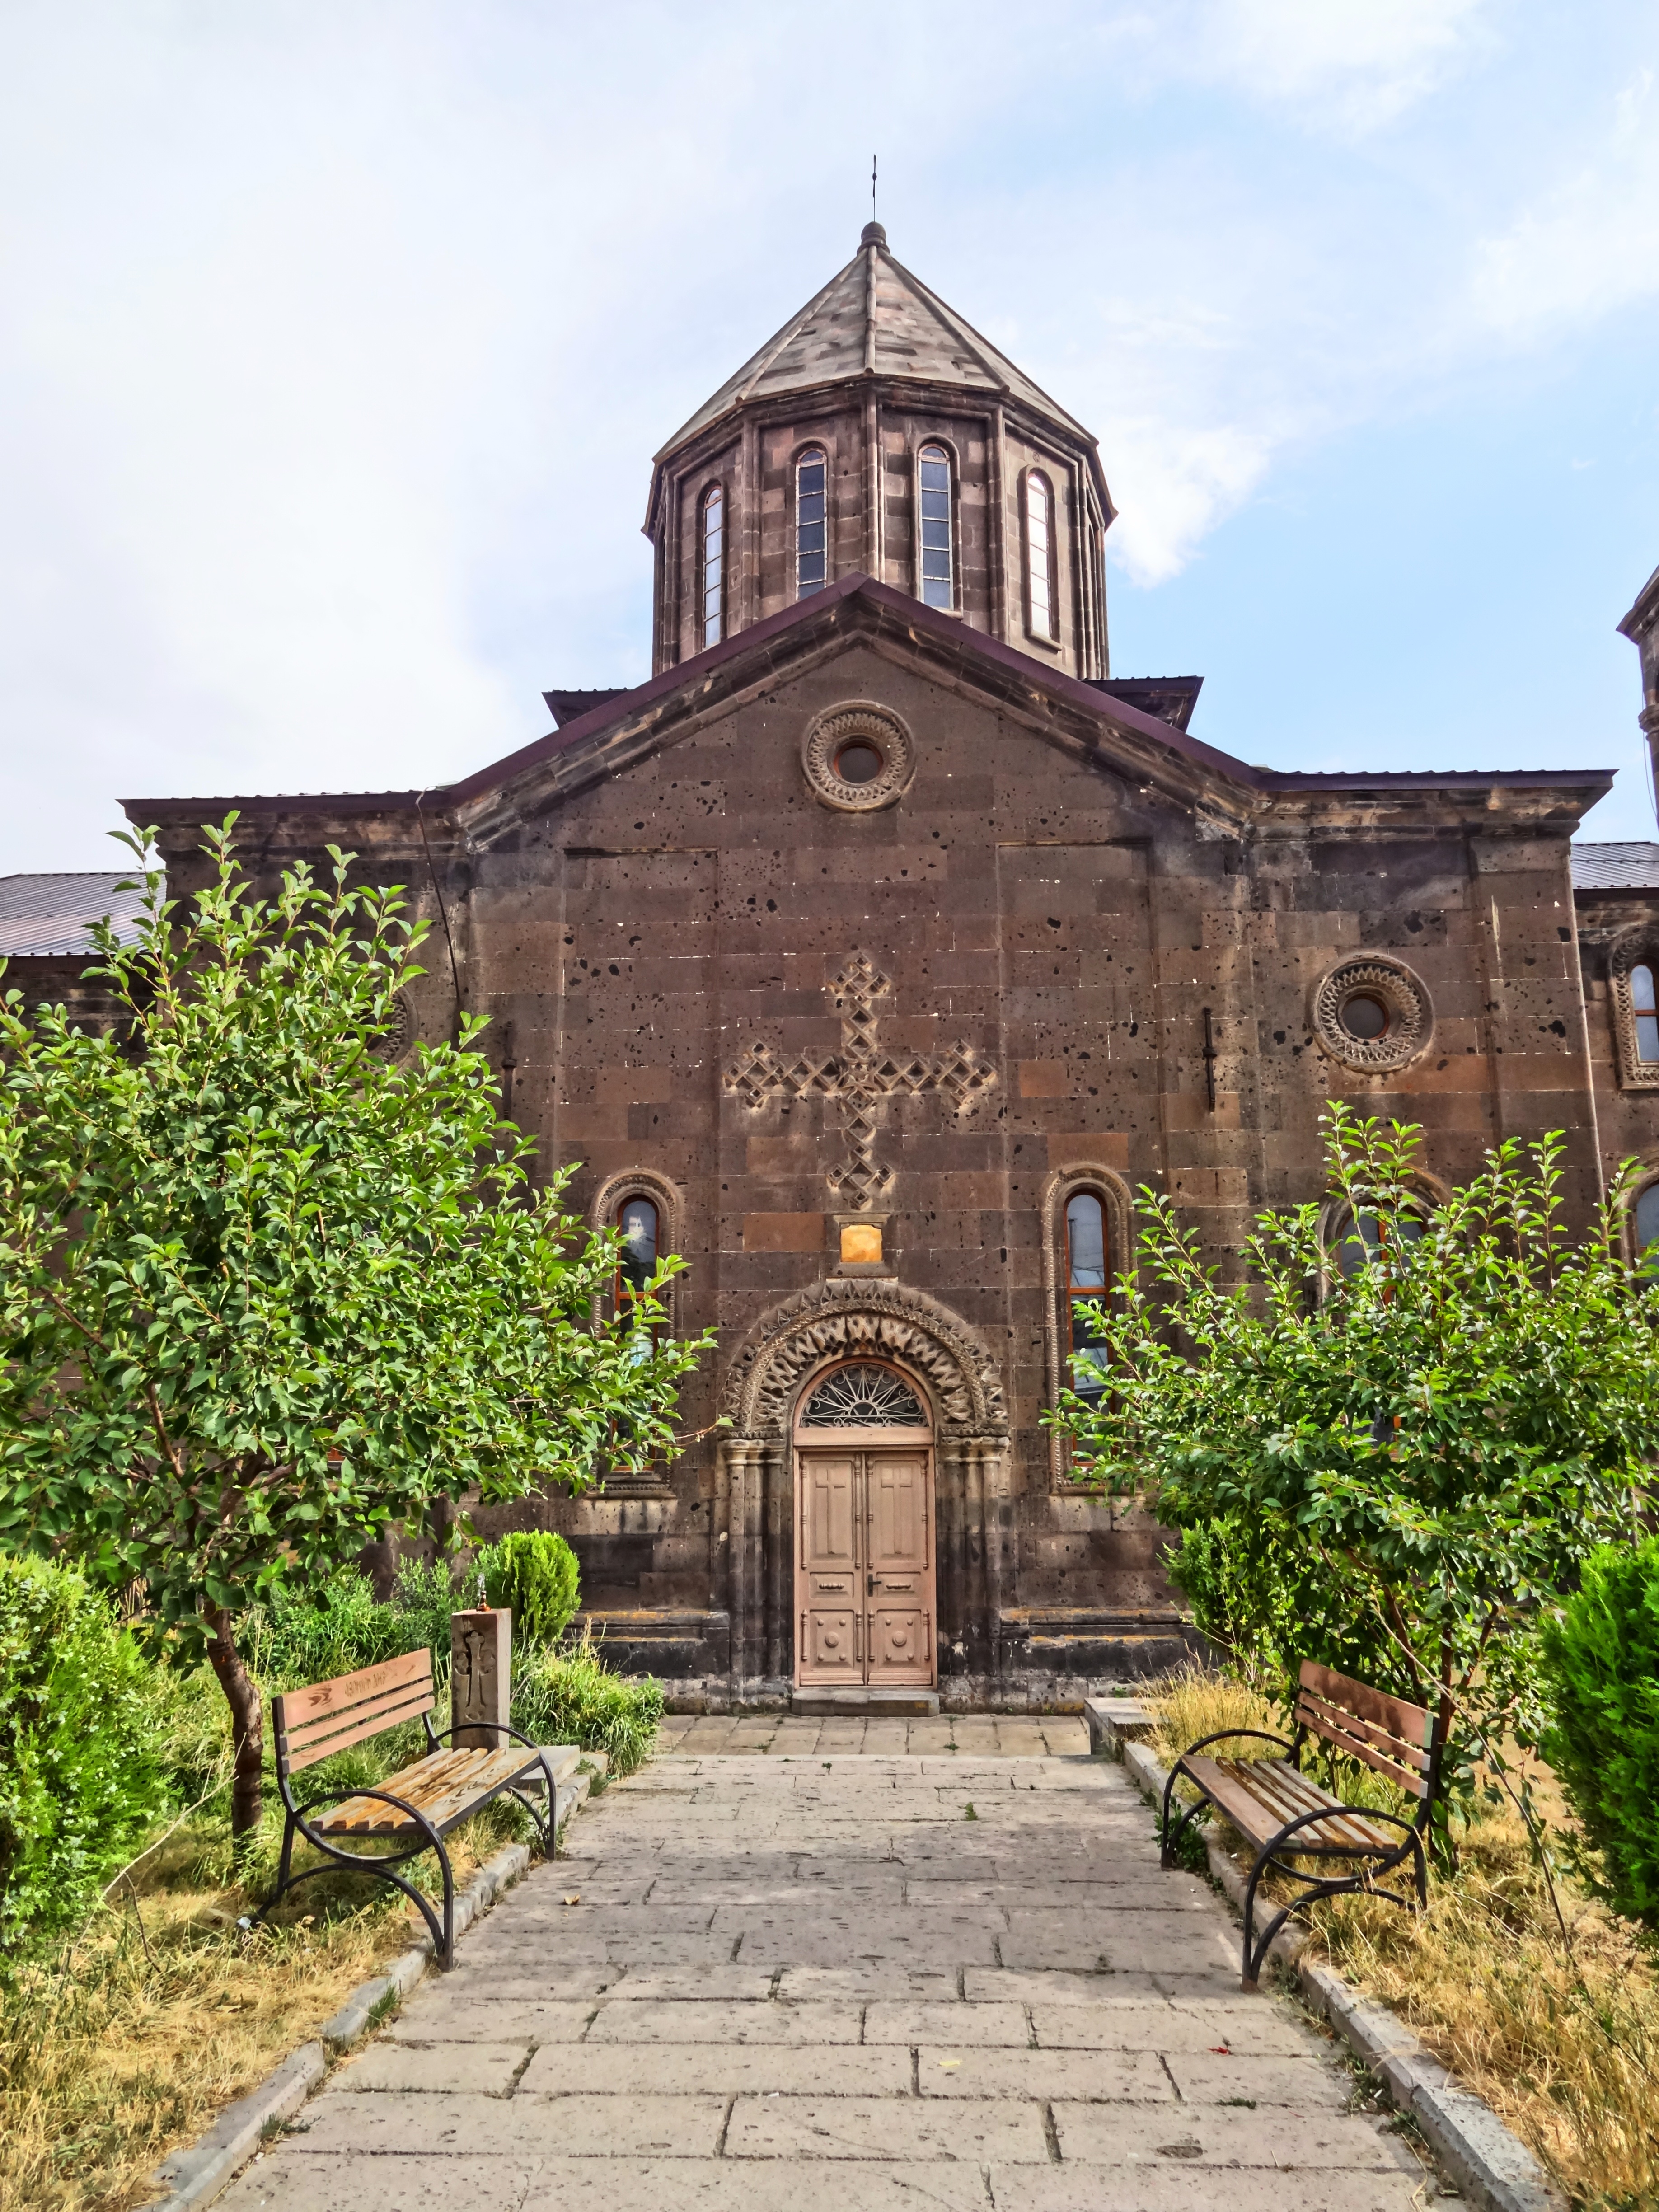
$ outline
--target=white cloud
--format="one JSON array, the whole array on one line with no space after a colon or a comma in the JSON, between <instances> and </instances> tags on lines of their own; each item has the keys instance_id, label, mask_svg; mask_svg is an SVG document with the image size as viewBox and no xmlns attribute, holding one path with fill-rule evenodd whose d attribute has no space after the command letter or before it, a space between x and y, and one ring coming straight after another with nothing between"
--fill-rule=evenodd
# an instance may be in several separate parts
<instances>
[{"instance_id":1,"label":"white cloud","mask_svg":"<svg viewBox=\"0 0 1659 2212\"><path fill-rule=\"evenodd\" d=\"M1477 246L1471 290L1475 311L1492 328L1507 337L1524 339L1607 313L1659 291L1659 103L1652 70L1644 68L1620 91L1589 147L1574 151L1572 173L1553 184L1503 231Z\"/></svg>"},{"instance_id":2,"label":"white cloud","mask_svg":"<svg viewBox=\"0 0 1659 2212\"><path fill-rule=\"evenodd\" d=\"M741 0L695 12L661 0L624 0L599 15L563 1L276 1L255 12L60 0L0 16L0 867L95 866L114 793L420 785L472 767L538 732L541 684L638 679L648 657L649 553L639 534L651 452L849 252L864 215L870 149L882 149L882 211L899 253L1097 432L1120 515L1113 555L1142 584L1165 580L1295 453L1416 402L1437 382L1615 305L1650 252L1653 118L1638 86L1604 148L1587 137L1595 70L1570 100L1549 68L1490 93L1499 0L1171 0L1161 6L1038 0L1015 46L993 0L964 0L942 42L934 10L852 0L831 47L789 34L791 11Z\"/></svg>"},{"instance_id":3,"label":"white cloud","mask_svg":"<svg viewBox=\"0 0 1659 2212\"><path fill-rule=\"evenodd\" d=\"M1201 8L1197 66L1265 99L1296 105L1335 105L1342 120L1353 127L1376 128L1427 95L1482 49L1486 0L1210 0Z\"/></svg>"},{"instance_id":4,"label":"white cloud","mask_svg":"<svg viewBox=\"0 0 1659 2212\"><path fill-rule=\"evenodd\" d=\"M1153 85L1175 82L1227 88L1265 104L1294 112L1304 126L1358 136L1395 120L1492 49L1492 0L1170 0L1155 10L1118 10L1098 27L1100 44Z\"/></svg>"}]
</instances>

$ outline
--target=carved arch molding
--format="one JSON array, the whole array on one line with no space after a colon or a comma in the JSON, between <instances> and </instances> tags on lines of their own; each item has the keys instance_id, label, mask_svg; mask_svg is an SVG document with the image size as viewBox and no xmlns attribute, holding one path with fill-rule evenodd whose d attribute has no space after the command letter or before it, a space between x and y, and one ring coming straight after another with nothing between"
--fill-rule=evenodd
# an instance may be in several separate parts
<instances>
[{"instance_id":1,"label":"carved arch molding","mask_svg":"<svg viewBox=\"0 0 1659 2212\"><path fill-rule=\"evenodd\" d=\"M942 1432L1006 1434L1009 1421L1000 1379L990 1356L947 1308L925 1293L890 1284L830 1278L773 1310L753 1326L728 1370L721 1405L737 1437L785 1437L802 1380L828 1359L850 1355L890 1356L925 1379L933 1398Z\"/></svg>"}]
</instances>

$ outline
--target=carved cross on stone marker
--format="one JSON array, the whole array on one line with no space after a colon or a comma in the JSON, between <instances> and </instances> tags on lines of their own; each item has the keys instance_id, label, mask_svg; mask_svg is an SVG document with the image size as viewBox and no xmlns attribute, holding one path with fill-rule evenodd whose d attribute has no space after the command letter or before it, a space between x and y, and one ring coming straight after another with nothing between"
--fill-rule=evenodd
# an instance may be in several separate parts
<instances>
[{"instance_id":1,"label":"carved cross on stone marker","mask_svg":"<svg viewBox=\"0 0 1659 2212\"><path fill-rule=\"evenodd\" d=\"M875 1107L883 1097L941 1090L952 1098L959 1113L971 1109L981 1092L997 1080L996 1070L964 1042L936 1054L887 1054L878 1048L877 1002L890 990L890 982L860 951L853 952L827 988L842 1024L842 1052L818 1058L805 1053L788 1061L757 1042L725 1073L726 1086L755 1109L777 1091L800 1097L815 1091L839 1102L851 1157L829 1173L830 1188L854 1210L865 1209L893 1182L892 1170L874 1162Z\"/></svg>"}]
</instances>

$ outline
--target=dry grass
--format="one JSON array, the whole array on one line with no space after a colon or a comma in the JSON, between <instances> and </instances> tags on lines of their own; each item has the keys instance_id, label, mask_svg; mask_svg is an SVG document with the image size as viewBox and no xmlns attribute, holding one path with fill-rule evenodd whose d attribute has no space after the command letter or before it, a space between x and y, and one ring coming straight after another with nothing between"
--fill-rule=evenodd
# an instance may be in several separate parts
<instances>
[{"instance_id":1,"label":"dry grass","mask_svg":"<svg viewBox=\"0 0 1659 2212\"><path fill-rule=\"evenodd\" d=\"M1544 1881L1518 1818L1482 1820L1462 1840L1456 1875L1431 1878L1429 1911L1420 1920L1370 1898L1345 1898L1314 1909L1316 1942L1347 1980L1395 2007L1445 2063L1510 2123L1578 2204L1630 2212L1659 2204L1659 1981L1630 1933L1575 1887L1557 1883L1571 1948L1563 1946Z\"/></svg>"},{"instance_id":2,"label":"dry grass","mask_svg":"<svg viewBox=\"0 0 1659 2212\"><path fill-rule=\"evenodd\" d=\"M1429 1910L1420 1919L1373 1898L1336 1899L1310 1909L1316 1948L1355 1987L1387 2002L1409 2021L1437 2055L1509 2122L1578 2205L1592 2212L1649 2212L1659 2201L1659 1978L1631 1932L1576 1887L1558 1880L1556 1893L1570 1939L1564 1945L1547 1883L1518 1816L1486 1812L1460 1833L1456 1872L1431 1874ZM1146 1699L1159 1716L1154 1747L1166 1760L1201 1735L1226 1726L1276 1726L1267 1702L1241 1683L1186 1670L1151 1687ZM1357 1768L1338 1785L1364 1802L1384 1802L1387 1786ZM1559 1806L1551 1776L1539 1775L1540 1801ZM1245 1743L1216 1748L1249 1757Z\"/></svg>"},{"instance_id":3,"label":"dry grass","mask_svg":"<svg viewBox=\"0 0 1659 2212\"><path fill-rule=\"evenodd\" d=\"M301 1889L276 1926L244 1934L234 1923L252 1907L241 1890L203 1884L204 1870L222 1856L222 1838L184 1832L142 1871L136 1895L125 1892L60 1955L27 1970L12 1990L0 1990L0 2212L123 2212L148 2200L147 2178L169 2150L196 2137L222 2107L252 2087L284 2056L313 2036L351 1989L412 1942L415 1914L387 1885L329 1875ZM483 1815L451 1841L458 1885L494 1846L507 1823Z\"/></svg>"},{"instance_id":4,"label":"dry grass","mask_svg":"<svg viewBox=\"0 0 1659 2212\"><path fill-rule=\"evenodd\" d=\"M1151 1746L1166 1765L1195 1743L1227 1729L1252 1729L1287 1737L1290 1732L1288 1716L1270 1699L1233 1678L1218 1675L1189 1663L1147 1685L1141 1698L1158 1719ZM1251 1760L1283 1755L1258 1737L1241 1736L1210 1745L1210 1755Z\"/></svg>"}]
</instances>

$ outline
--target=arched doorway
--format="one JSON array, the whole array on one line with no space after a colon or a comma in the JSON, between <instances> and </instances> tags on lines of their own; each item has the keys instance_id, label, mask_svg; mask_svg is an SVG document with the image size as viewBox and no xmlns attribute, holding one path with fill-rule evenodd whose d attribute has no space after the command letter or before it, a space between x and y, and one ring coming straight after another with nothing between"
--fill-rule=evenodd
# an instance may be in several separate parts
<instances>
[{"instance_id":1,"label":"arched doorway","mask_svg":"<svg viewBox=\"0 0 1659 2212\"><path fill-rule=\"evenodd\" d=\"M796 1682L801 1686L936 1687L933 1420L924 1390L895 1364L857 1356L819 1369L799 1394L791 1429L795 1491Z\"/></svg>"}]
</instances>

